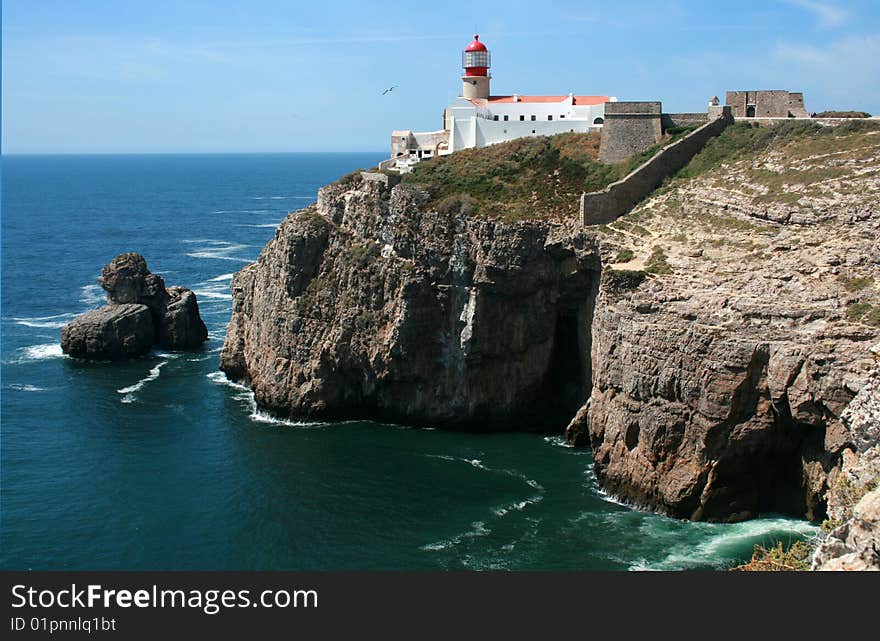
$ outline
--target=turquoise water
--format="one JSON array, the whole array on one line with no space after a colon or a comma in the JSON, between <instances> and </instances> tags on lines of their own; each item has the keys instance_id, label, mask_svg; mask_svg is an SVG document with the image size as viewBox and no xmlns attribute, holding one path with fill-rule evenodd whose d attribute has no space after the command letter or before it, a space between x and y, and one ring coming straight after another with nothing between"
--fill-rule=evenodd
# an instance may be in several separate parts
<instances>
[{"instance_id":1,"label":"turquoise water","mask_svg":"<svg viewBox=\"0 0 880 641\"><path fill-rule=\"evenodd\" d=\"M229 281L233 272L255 258L285 214L313 201L318 187L356 168L375 164L383 154L279 154L273 155L3 157L2 172L2 365L0 455L0 567L44 569L649 569L721 568L749 557L754 544L808 537L816 528L801 521L771 517L734 525L687 523L630 509L604 496L594 481L589 451L564 448L557 439L531 434L465 434L369 423L297 425L277 421L255 410L249 390L228 382L216 367L230 310ZM58 344L60 327L74 315L103 304L96 280L102 266L121 251L140 251L167 282L194 288L211 337L202 352L159 354L123 364L88 364L62 357Z\"/></svg>"}]
</instances>

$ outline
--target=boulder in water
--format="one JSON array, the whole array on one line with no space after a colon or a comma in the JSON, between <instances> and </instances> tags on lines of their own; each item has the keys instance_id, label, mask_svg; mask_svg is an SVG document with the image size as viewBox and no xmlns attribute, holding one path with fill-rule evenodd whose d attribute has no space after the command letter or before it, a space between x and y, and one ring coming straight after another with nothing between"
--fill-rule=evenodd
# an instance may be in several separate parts
<instances>
[{"instance_id":1,"label":"boulder in water","mask_svg":"<svg viewBox=\"0 0 880 641\"><path fill-rule=\"evenodd\" d=\"M164 349L179 350L196 348L208 339L207 329L200 316L195 293L185 287L173 286L167 289L161 276L151 273L143 256L136 253L125 253L119 255L103 268L99 282L107 294L107 305L73 319L62 331L61 342L64 353L80 358L102 360L117 360L145 355L156 344Z\"/></svg>"},{"instance_id":2,"label":"boulder in water","mask_svg":"<svg viewBox=\"0 0 880 641\"><path fill-rule=\"evenodd\" d=\"M155 338L155 329L151 312L147 306L138 304L122 304L118 305L108 305L79 316L62 329L62 350L73 357L101 360L121 360L145 355L153 346Z\"/></svg>"}]
</instances>

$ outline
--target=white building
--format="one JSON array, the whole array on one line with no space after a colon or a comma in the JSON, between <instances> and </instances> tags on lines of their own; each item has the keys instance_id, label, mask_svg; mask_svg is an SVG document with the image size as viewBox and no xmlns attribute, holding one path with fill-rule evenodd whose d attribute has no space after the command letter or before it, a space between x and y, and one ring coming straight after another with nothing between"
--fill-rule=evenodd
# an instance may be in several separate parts
<instances>
[{"instance_id":1,"label":"white building","mask_svg":"<svg viewBox=\"0 0 880 641\"><path fill-rule=\"evenodd\" d=\"M567 132L587 132L600 129L604 121L605 103L617 100L606 96L580 96L572 95L539 96L514 94L492 96L490 92L490 52L475 34L474 39L465 49L462 56L462 95L445 109L443 121L444 128L433 132L393 131L391 139L391 159L381 164L382 168L395 168L404 172L409 171L413 164L422 160L468 148L480 147L534 135L552 135Z\"/></svg>"}]
</instances>

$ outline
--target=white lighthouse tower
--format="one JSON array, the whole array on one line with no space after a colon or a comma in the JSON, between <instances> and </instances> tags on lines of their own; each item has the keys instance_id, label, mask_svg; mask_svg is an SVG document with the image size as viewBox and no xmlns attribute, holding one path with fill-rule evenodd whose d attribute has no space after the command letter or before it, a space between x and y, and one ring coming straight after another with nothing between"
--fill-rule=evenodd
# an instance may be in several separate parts
<instances>
[{"instance_id":1,"label":"white lighthouse tower","mask_svg":"<svg viewBox=\"0 0 880 641\"><path fill-rule=\"evenodd\" d=\"M462 79L463 85L461 97L469 100L480 99L488 99L490 95L490 81L491 77L488 72L491 65L491 58L490 53L485 45L479 41L479 35L475 34L474 39L465 49L462 53L462 65L464 72Z\"/></svg>"}]
</instances>

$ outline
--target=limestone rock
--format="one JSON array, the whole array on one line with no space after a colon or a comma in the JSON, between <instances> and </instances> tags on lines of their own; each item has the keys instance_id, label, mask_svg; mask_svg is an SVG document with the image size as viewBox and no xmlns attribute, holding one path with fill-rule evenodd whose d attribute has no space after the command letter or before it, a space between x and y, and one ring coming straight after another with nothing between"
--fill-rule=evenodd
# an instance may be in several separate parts
<instances>
[{"instance_id":1,"label":"limestone rock","mask_svg":"<svg viewBox=\"0 0 880 641\"><path fill-rule=\"evenodd\" d=\"M160 319L158 330L158 344L162 349L181 350L196 348L208 339L207 329L200 317L196 296L191 290L178 286L172 286L167 289L167 302Z\"/></svg>"},{"instance_id":2,"label":"limestone rock","mask_svg":"<svg viewBox=\"0 0 880 641\"><path fill-rule=\"evenodd\" d=\"M78 358L105 360L116 360L144 355L155 345L174 350L192 349L202 344L207 338L207 330L200 316L195 294L186 288L174 286L166 289L162 278L148 270L146 260L136 252L119 255L103 268L99 282L107 293L108 305L75 318L62 331L62 348L64 352Z\"/></svg>"},{"instance_id":3,"label":"limestone rock","mask_svg":"<svg viewBox=\"0 0 880 641\"><path fill-rule=\"evenodd\" d=\"M74 357L101 360L118 360L146 355L153 346L155 334L152 316L148 306L137 304L108 305L81 315L62 329L62 351Z\"/></svg>"},{"instance_id":4,"label":"limestone rock","mask_svg":"<svg viewBox=\"0 0 880 641\"><path fill-rule=\"evenodd\" d=\"M551 429L559 434L588 395L589 314L597 283L599 258L593 236L546 222L507 223L476 219L457 212L440 213L423 207L424 193L401 183L390 190L375 181L358 181L354 184L329 186L321 190L317 206L288 216L255 263L240 271L232 280L233 312L221 358L221 368L232 378L248 381L260 406L285 416L323 418L380 418L417 424L476 429Z\"/></svg>"}]
</instances>

